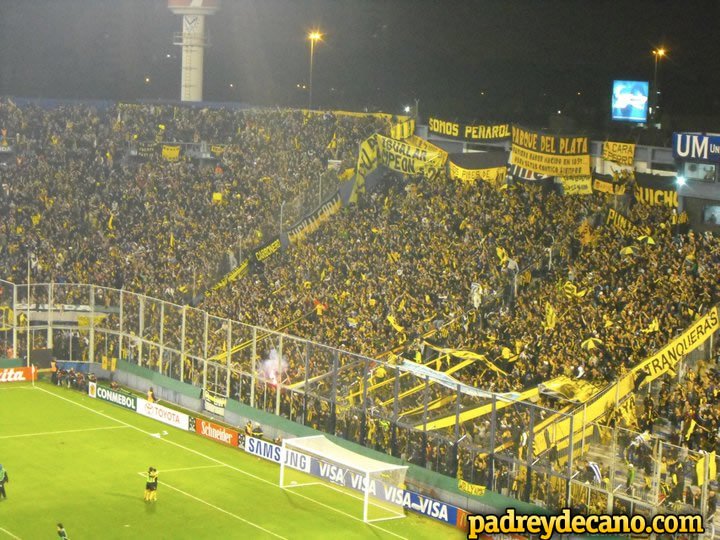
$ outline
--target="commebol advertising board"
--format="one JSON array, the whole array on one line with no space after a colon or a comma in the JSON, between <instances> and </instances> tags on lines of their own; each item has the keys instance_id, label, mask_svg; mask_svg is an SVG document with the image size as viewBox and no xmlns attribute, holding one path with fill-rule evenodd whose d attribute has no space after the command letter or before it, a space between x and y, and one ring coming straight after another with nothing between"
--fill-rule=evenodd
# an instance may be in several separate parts
<instances>
[{"instance_id":1,"label":"commebol advertising board","mask_svg":"<svg viewBox=\"0 0 720 540\"><path fill-rule=\"evenodd\" d=\"M88 395L92 398L98 399L115 404L130 410L135 411L137 410L137 397L131 393L120 390L116 390L106 386L98 384L94 382L89 382L88 387Z\"/></svg>"}]
</instances>

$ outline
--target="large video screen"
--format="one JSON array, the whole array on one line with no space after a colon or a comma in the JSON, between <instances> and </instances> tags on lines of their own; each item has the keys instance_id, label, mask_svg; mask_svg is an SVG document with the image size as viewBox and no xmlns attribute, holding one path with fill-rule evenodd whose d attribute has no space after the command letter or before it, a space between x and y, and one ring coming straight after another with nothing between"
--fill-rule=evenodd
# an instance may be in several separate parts
<instances>
[{"instance_id":1,"label":"large video screen","mask_svg":"<svg viewBox=\"0 0 720 540\"><path fill-rule=\"evenodd\" d=\"M645 81L632 81L616 80L613 82L612 105L612 119L618 121L624 121L642 123L647 122L648 108L649 83Z\"/></svg>"}]
</instances>

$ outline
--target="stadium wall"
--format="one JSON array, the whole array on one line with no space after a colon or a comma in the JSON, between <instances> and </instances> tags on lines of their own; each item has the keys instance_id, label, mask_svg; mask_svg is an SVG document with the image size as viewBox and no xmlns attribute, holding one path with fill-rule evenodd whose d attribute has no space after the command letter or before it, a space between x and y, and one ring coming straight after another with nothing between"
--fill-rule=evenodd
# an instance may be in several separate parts
<instances>
[{"instance_id":1,"label":"stadium wall","mask_svg":"<svg viewBox=\"0 0 720 540\"><path fill-rule=\"evenodd\" d=\"M0 369L4 368L23 367L25 364L22 359L12 359L0 358Z\"/></svg>"},{"instance_id":2,"label":"stadium wall","mask_svg":"<svg viewBox=\"0 0 720 540\"><path fill-rule=\"evenodd\" d=\"M201 397L202 389L176 380L142 366L118 359L117 369L111 378L120 384L144 393L151 387L159 399L174 403L186 409L197 411L203 410ZM103 376L93 370L96 376Z\"/></svg>"}]
</instances>

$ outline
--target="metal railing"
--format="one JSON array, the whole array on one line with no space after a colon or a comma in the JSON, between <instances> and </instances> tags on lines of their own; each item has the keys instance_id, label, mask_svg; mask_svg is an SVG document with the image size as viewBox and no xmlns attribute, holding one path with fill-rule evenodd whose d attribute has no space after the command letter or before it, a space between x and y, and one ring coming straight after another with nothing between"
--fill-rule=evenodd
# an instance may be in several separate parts
<instances>
[{"instance_id":1,"label":"metal railing","mask_svg":"<svg viewBox=\"0 0 720 540\"><path fill-rule=\"evenodd\" d=\"M712 468L705 454L672 444L663 433L636 433L619 424L578 422L579 406L555 410L519 401L510 395L468 392L442 384L431 376L419 377L394 365L286 334L214 316L202 310L167 302L126 291L89 285L63 283L18 285L0 280L0 305L3 315L0 331L0 350L10 356L27 357L35 349L50 349L59 360L101 361L102 357L123 359L208 391L384 452L451 477L461 474L465 481L552 509L570 506L591 511L618 511L627 509L652 515L669 512L707 512ZM452 427L430 430L431 422L454 415ZM462 423L462 413L485 406L486 413ZM593 475L589 462L597 463L601 476Z\"/></svg>"}]
</instances>

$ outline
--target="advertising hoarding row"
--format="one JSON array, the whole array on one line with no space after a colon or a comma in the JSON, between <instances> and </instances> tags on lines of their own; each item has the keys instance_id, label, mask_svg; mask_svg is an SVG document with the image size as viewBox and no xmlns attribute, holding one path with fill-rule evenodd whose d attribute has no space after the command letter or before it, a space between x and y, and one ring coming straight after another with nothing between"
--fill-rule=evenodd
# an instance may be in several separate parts
<instances>
[{"instance_id":1,"label":"advertising hoarding row","mask_svg":"<svg viewBox=\"0 0 720 540\"><path fill-rule=\"evenodd\" d=\"M364 487L365 477L350 470L289 449L284 449L279 445L259 438L248 436L240 432L200 418L196 418L157 403L152 403L129 392L91 381L88 386L88 395L92 398L102 400L136 412L142 415L186 431L192 431L202 436L239 449L268 461L279 464L283 459L288 467L354 490L362 491ZM387 485L375 479L369 491L378 498L400 504L406 509L432 518L454 526L465 527L467 512L452 505L393 485ZM12 370L0 370L1 373Z\"/></svg>"}]
</instances>

